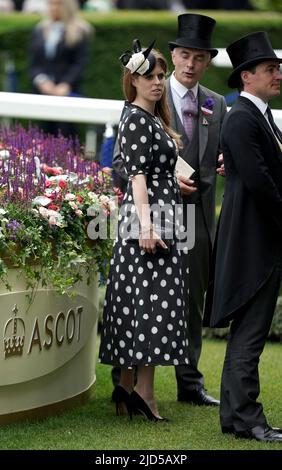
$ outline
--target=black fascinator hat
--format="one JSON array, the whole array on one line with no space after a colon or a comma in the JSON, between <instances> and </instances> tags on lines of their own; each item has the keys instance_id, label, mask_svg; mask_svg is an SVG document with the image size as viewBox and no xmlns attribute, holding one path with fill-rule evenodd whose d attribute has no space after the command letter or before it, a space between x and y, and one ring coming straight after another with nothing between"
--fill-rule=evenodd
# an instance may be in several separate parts
<instances>
[{"instance_id":1,"label":"black fascinator hat","mask_svg":"<svg viewBox=\"0 0 282 470\"><path fill-rule=\"evenodd\" d=\"M121 55L119 59L120 59L123 65L130 70L131 74L136 73L140 75L146 75L150 73L154 68L156 63L156 59L153 53L151 52L155 43L155 39L152 43L146 50L142 50L140 42L138 39L134 39L132 45L132 51L127 51Z\"/></svg>"}]
</instances>

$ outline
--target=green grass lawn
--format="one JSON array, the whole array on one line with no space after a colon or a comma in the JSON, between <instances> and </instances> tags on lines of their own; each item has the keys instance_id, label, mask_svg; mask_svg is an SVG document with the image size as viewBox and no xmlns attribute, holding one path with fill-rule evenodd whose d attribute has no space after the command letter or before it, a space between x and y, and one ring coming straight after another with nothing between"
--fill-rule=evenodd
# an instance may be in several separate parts
<instances>
[{"instance_id":1,"label":"green grass lawn","mask_svg":"<svg viewBox=\"0 0 282 470\"><path fill-rule=\"evenodd\" d=\"M173 367L158 367L156 375L156 394L161 414L171 419L169 423L151 423L140 416L135 417L131 423L126 416L120 417L115 416L114 406L110 399L112 389L109 366L97 364L97 386L94 398L88 404L64 414L34 423L20 423L0 428L0 449L72 449L117 450L140 449L171 450L234 449L251 450L255 449L268 450L282 449L282 445L276 444L259 443L255 441L240 440L221 434L217 408L204 408L176 402L176 386ZM281 362L282 344L267 344L261 362L260 370L261 382L261 399L270 424L282 427L281 389L282 385ZM201 368L205 375L209 392L218 398L221 371L225 348L225 341L205 340L201 363Z\"/></svg>"}]
</instances>

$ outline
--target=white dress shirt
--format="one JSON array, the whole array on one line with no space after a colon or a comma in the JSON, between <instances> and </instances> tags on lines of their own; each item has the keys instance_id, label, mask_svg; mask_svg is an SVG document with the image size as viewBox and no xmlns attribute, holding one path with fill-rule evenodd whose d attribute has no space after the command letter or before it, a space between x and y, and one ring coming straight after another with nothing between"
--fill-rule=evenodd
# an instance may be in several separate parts
<instances>
[{"instance_id":1,"label":"white dress shirt","mask_svg":"<svg viewBox=\"0 0 282 470\"><path fill-rule=\"evenodd\" d=\"M268 104L269 103L266 103L260 98L247 92L243 91L240 94L240 96L242 96L248 99L253 102L253 103L261 112L267 121L272 131L273 132L272 128L269 122L266 110L267 110Z\"/></svg>"}]
</instances>

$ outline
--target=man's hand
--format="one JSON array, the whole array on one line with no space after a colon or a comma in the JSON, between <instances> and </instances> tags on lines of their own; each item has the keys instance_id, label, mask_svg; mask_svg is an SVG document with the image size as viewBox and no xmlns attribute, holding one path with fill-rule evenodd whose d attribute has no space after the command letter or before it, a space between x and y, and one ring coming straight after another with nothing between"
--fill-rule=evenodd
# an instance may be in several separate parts
<instances>
[{"instance_id":1,"label":"man's hand","mask_svg":"<svg viewBox=\"0 0 282 470\"><path fill-rule=\"evenodd\" d=\"M221 165L217 168L216 172L221 176L225 176L225 175L224 158L222 153L221 153L218 158L218 164L219 164Z\"/></svg>"},{"instance_id":2,"label":"man's hand","mask_svg":"<svg viewBox=\"0 0 282 470\"><path fill-rule=\"evenodd\" d=\"M180 188L181 194L185 196L188 196L194 193L197 189L194 185L194 180L178 175L177 178Z\"/></svg>"}]
</instances>

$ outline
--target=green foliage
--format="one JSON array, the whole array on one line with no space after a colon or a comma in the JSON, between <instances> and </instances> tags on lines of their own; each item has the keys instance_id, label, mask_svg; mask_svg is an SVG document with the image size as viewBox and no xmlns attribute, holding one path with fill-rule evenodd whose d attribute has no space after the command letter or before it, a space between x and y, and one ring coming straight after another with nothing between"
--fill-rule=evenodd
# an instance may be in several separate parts
<instances>
[{"instance_id":1,"label":"green foliage","mask_svg":"<svg viewBox=\"0 0 282 470\"><path fill-rule=\"evenodd\" d=\"M54 220L54 225L50 225L46 209L38 206L32 208L31 200L22 204L18 201L4 205L5 209L1 209L0 220L0 280L5 283L7 289L11 289L6 276L10 267L16 267L21 270L27 281L27 288L30 292L28 295L31 302L38 286L52 285L60 294L75 295L73 288L77 282L81 280L84 273L89 277L95 272L99 272L106 278L112 249L112 239L109 237L92 241L88 238L86 230L87 226L93 220L93 216L87 216L89 208L93 211L95 207L93 197L97 197L97 212L101 219L102 206L96 195L87 189L76 191L73 187L72 191L80 198L80 202L75 198L76 205L73 201L61 200L70 193L64 192L59 195L60 201L52 200L59 205L57 215L62 217L63 223L58 219ZM76 212L80 211L81 215L75 216L75 212L70 203L76 206ZM12 224L16 224L16 228L9 228ZM103 198L111 199L103 193ZM91 199L88 194L93 195Z\"/></svg>"},{"instance_id":2,"label":"green foliage","mask_svg":"<svg viewBox=\"0 0 282 470\"><path fill-rule=\"evenodd\" d=\"M168 41L175 38L177 34L177 26L176 16L168 12L135 12L116 11L108 14L91 13L85 14L85 18L94 26L96 33L93 40L90 60L86 72L83 92L85 96L96 98L115 99L123 99L121 88L121 69L118 58L122 52L129 48L133 38L138 37L144 45L151 43L152 39L157 38L157 47L166 55L171 65L168 47ZM281 40L282 14L250 12L229 13L209 11L208 14L217 19L217 25L214 36L214 46L219 47L226 47L229 43L250 32L260 30L268 31L274 47L281 48ZM9 52L15 61L18 77L20 92L30 92L31 86L28 78L27 63L27 51L31 36L31 28L39 21L39 16L20 15L14 14L5 16L5 20L0 25L0 50ZM226 84L230 69L211 66L202 83L224 95L231 91ZM282 108L282 100L278 98L272 102L274 108ZM1 86L1 73L0 75L0 88Z\"/></svg>"},{"instance_id":3,"label":"green foliage","mask_svg":"<svg viewBox=\"0 0 282 470\"><path fill-rule=\"evenodd\" d=\"M282 11L282 7L281 0L252 0L252 5L253 3L254 7L260 10L275 11Z\"/></svg>"},{"instance_id":4,"label":"green foliage","mask_svg":"<svg viewBox=\"0 0 282 470\"><path fill-rule=\"evenodd\" d=\"M80 281L85 273L90 276L96 271L106 278L112 249L118 204L123 194L114 187L110 176L102 172L96 163L83 159L79 142L61 137L46 136L35 128L30 128L26 131L18 125L15 130L0 127L0 280L9 290L9 267L15 267L21 270L27 281L27 288L30 292L29 297L31 302L38 285L51 286L61 294L67 293L73 296L76 282Z\"/></svg>"}]
</instances>

